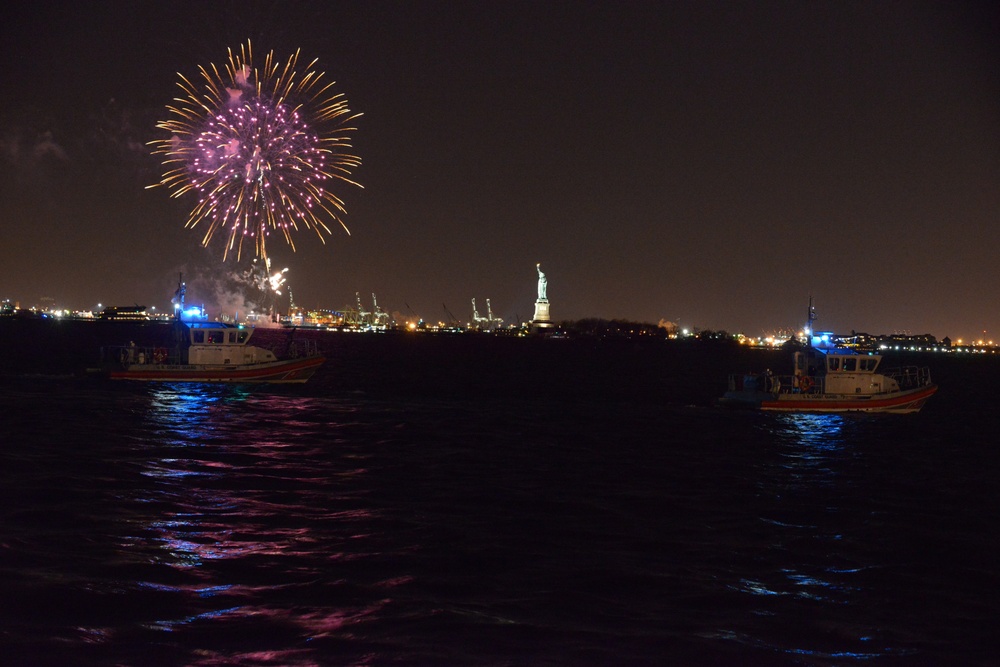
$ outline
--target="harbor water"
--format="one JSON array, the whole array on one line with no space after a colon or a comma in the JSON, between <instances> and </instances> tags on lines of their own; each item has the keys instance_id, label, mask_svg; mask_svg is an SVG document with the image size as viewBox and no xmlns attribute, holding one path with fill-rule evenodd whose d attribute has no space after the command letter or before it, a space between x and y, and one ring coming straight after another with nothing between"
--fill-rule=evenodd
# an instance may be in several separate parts
<instances>
[{"instance_id":1,"label":"harbor water","mask_svg":"<svg viewBox=\"0 0 1000 667\"><path fill-rule=\"evenodd\" d=\"M325 343L330 360L307 385L247 386L115 383L71 376L18 374L0 377L0 665L997 665L1000 606L998 473L1000 416L981 383L998 369L993 359L926 358L942 388L919 415L773 415L719 410L709 400L724 388L729 369L712 367L708 351L665 352L654 344L613 350L558 340L486 343L459 337L414 343L403 337L340 337Z\"/></svg>"}]
</instances>

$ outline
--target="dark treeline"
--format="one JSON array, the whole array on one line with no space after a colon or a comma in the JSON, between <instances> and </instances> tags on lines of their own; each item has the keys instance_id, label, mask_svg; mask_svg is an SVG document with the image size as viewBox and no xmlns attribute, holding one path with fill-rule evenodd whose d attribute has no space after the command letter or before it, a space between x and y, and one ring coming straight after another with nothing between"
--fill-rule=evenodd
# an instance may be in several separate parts
<instances>
[{"instance_id":1,"label":"dark treeline","mask_svg":"<svg viewBox=\"0 0 1000 667\"><path fill-rule=\"evenodd\" d=\"M574 321L567 321L560 324L560 330L568 335L583 336L632 338L639 337L645 337L664 340L677 337L678 333L677 327L672 323L664 323L656 324L617 319L587 318ZM723 330L701 330L684 337L699 340L710 340L717 341L724 340L735 341L735 337Z\"/></svg>"}]
</instances>

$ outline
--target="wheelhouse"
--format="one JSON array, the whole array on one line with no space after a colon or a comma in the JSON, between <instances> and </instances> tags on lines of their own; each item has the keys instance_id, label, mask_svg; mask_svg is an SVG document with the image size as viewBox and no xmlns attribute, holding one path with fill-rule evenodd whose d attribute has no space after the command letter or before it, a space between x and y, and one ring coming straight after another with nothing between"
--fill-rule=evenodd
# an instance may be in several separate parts
<instances>
[{"instance_id":1,"label":"wheelhouse","mask_svg":"<svg viewBox=\"0 0 1000 667\"><path fill-rule=\"evenodd\" d=\"M226 323L214 322L191 322L185 323L189 330L189 344L198 346L207 345L215 345L222 346L235 345L242 346L248 342L253 330Z\"/></svg>"}]
</instances>

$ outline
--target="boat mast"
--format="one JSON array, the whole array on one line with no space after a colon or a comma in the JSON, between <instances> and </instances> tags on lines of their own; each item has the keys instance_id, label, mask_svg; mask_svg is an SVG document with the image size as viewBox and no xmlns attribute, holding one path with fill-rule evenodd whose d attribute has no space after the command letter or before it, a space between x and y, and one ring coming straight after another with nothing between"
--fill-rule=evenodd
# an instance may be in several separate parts
<instances>
[{"instance_id":1,"label":"boat mast","mask_svg":"<svg viewBox=\"0 0 1000 667\"><path fill-rule=\"evenodd\" d=\"M817 318L814 308L812 295L810 295L807 316L807 321L804 332L805 334L807 344L808 343L813 333L813 323Z\"/></svg>"},{"instance_id":2,"label":"boat mast","mask_svg":"<svg viewBox=\"0 0 1000 667\"><path fill-rule=\"evenodd\" d=\"M178 321L181 321L184 310L185 295L186 289L186 285L183 281L183 274L179 273L178 287L173 298L171 300L174 305L175 316Z\"/></svg>"}]
</instances>

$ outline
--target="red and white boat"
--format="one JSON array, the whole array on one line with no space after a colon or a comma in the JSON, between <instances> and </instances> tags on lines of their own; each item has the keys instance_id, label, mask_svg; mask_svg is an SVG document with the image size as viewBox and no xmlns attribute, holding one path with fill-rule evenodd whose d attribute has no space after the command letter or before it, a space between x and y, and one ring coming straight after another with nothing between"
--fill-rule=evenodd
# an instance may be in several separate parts
<instances>
[{"instance_id":1,"label":"red and white boat","mask_svg":"<svg viewBox=\"0 0 1000 667\"><path fill-rule=\"evenodd\" d=\"M881 369L882 355L864 353L830 344L831 335L813 335L813 321L817 318L810 296L805 336L811 344L793 353L793 375L773 376L770 370L760 374L730 375L728 390L718 402L724 406L783 412L866 412L917 413L937 390L926 367L905 367L885 371Z\"/></svg>"},{"instance_id":2,"label":"red and white boat","mask_svg":"<svg viewBox=\"0 0 1000 667\"><path fill-rule=\"evenodd\" d=\"M730 375L728 390L719 402L723 406L786 412L870 412L917 413L938 388L931 380L929 369L925 367L908 367L881 371L882 355L861 353L843 348L824 349L811 347L794 353L793 375L773 375L768 371L760 374Z\"/></svg>"},{"instance_id":3,"label":"red and white boat","mask_svg":"<svg viewBox=\"0 0 1000 667\"><path fill-rule=\"evenodd\" d=\"M306 348L303 343L290 343L287 358L280 359L270 350L248 344L254 330L219 322L177 322L178 331L186 331L187 338L172 348L160 347L139 347L134 344L105 348L104 355L111 365L108 375L111 379L156 382L280 383L305 383L326 360L317 352L314 345Z\"/></svg>"}]
</instances>

